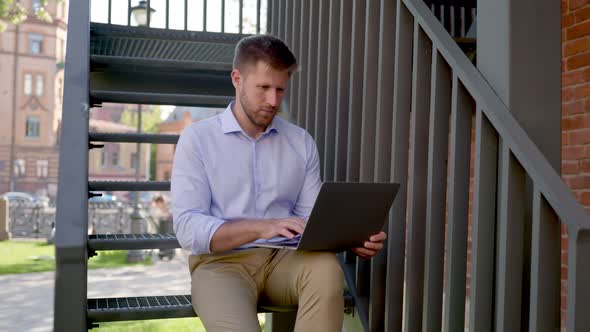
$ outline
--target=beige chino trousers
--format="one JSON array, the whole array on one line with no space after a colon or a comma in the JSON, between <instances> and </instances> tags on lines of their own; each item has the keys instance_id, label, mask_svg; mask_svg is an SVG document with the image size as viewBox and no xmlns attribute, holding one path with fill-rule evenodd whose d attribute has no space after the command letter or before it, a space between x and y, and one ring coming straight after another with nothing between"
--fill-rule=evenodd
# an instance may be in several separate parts
<instances>
[{"instance_id":1,"label":"beige chino trousers","mask_svg":"<svg viewBox=\"0 0 590 332\"><path fill-rule=\"evenodd\" d=\"M282 305L298 305L297 317L295 327L296 332L310 331L333 332L342 331L343 313L343 298L344 280L342 270L335 254L326 252L300 252L282 249L254 248L227 253L197 255L189 256L189 266L191 273L191 291L193 308L202 321L208 332L234 331L247 332L260 331L257 315L257 304Z\"/></svg>"}]
</instances>

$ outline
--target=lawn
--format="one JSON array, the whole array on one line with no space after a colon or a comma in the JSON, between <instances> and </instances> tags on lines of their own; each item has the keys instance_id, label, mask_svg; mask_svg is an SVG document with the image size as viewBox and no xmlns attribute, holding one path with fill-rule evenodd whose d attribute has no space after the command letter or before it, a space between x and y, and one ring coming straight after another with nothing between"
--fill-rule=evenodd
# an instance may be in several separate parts
<instances>
[{"instance_id":1,"label":"lawn","mask_svg":"<svg viewBox=\"0 0 590 332\"><path fill-rule=\"evenodd\" d=\"M0 275L50 271L55 270L55 260L54 262L55 251L54 246L41 241L22 241L12 240L10 241L0 241ZM102 251L96 256L89 259L88 265L88 269L107 268L133 265L126 262L126 251ZM135 264L152 265L151 258L148 257L144 262Z\"/></svg>"},{"instance_id":2,"label":"lawn","mask_svg":"<svg viewBox=\"0 0 590 332\"><path fill-rule=\"evenodd\" d=\"M92 329L91 332L167 332L171 331L178 332L206 332L199 318L181 318L179 319L171 319L153 320L139 321L121 322L101 323L99 328ZM258 316L261 324L261 329L264 330L264 314L259 314Z\"/></svg>"}]
</instances>

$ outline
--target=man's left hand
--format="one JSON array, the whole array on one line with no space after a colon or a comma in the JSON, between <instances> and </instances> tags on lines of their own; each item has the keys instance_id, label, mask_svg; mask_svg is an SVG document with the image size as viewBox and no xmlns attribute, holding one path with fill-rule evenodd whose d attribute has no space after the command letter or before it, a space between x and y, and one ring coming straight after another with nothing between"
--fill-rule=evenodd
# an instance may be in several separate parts
<instances>
[{"instance_id":1,"label":"man's left hand","mask_svg":"<svg viewBox=\"0 0 590 332\"><path fill-rule=\"evenodd\" d=\"M362 258L369 259L376 255L383 247L383 241L387 238L387 234L383 231L371 236L368 241L365 241L363 247L358 247L351 249L355 254Z\"/></svg>"}]
</instances>

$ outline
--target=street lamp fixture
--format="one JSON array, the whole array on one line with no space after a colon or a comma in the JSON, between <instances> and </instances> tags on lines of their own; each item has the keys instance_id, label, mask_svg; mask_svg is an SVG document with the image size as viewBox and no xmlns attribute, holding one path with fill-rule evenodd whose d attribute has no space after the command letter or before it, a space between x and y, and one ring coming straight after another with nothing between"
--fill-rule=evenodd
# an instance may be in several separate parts
<instances>
[{"instance_id":1,"label":"street lamp fixture","mask_svg":"<svg viewBox=\"0 0 590 332\"><path fill-rule=\"evenodd\" d=\"M141 0L138 5L131 8L131 14L134 18L138 26L147 26L147 12L148 8L147 3L145 0ZM154 13L155 13L156 10L150 7L149 9L150 11L150 16Z\"/></svg>"}]
</instances>

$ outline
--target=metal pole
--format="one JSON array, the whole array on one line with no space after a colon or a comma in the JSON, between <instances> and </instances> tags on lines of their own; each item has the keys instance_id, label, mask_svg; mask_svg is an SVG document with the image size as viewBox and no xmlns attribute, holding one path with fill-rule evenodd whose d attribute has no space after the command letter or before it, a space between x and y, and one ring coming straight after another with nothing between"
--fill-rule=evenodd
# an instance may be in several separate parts
<instances>
[{"instance_id":1,"label":"metal pole","mask_svg":"<svg viewBox=\"0 0 590 332\"><path fill-rule=\"evenodd\" d=\"M134 191L133 207L133 211L130 217L131 221L131 233L138 234L142 232L143 220L143 216L140 209L139 204L139 191ZM140 262L144 260L144 252L140 250L129 250L127 254L127 262ZM140 143L136 143L136 152L135 175L135 181L138 182L140 181L140 166L141 154ZM142 105L138 104L137 107L138 122L137 125L137 132L141 134L142 128Z\"/></svg>"}]
</instances>

